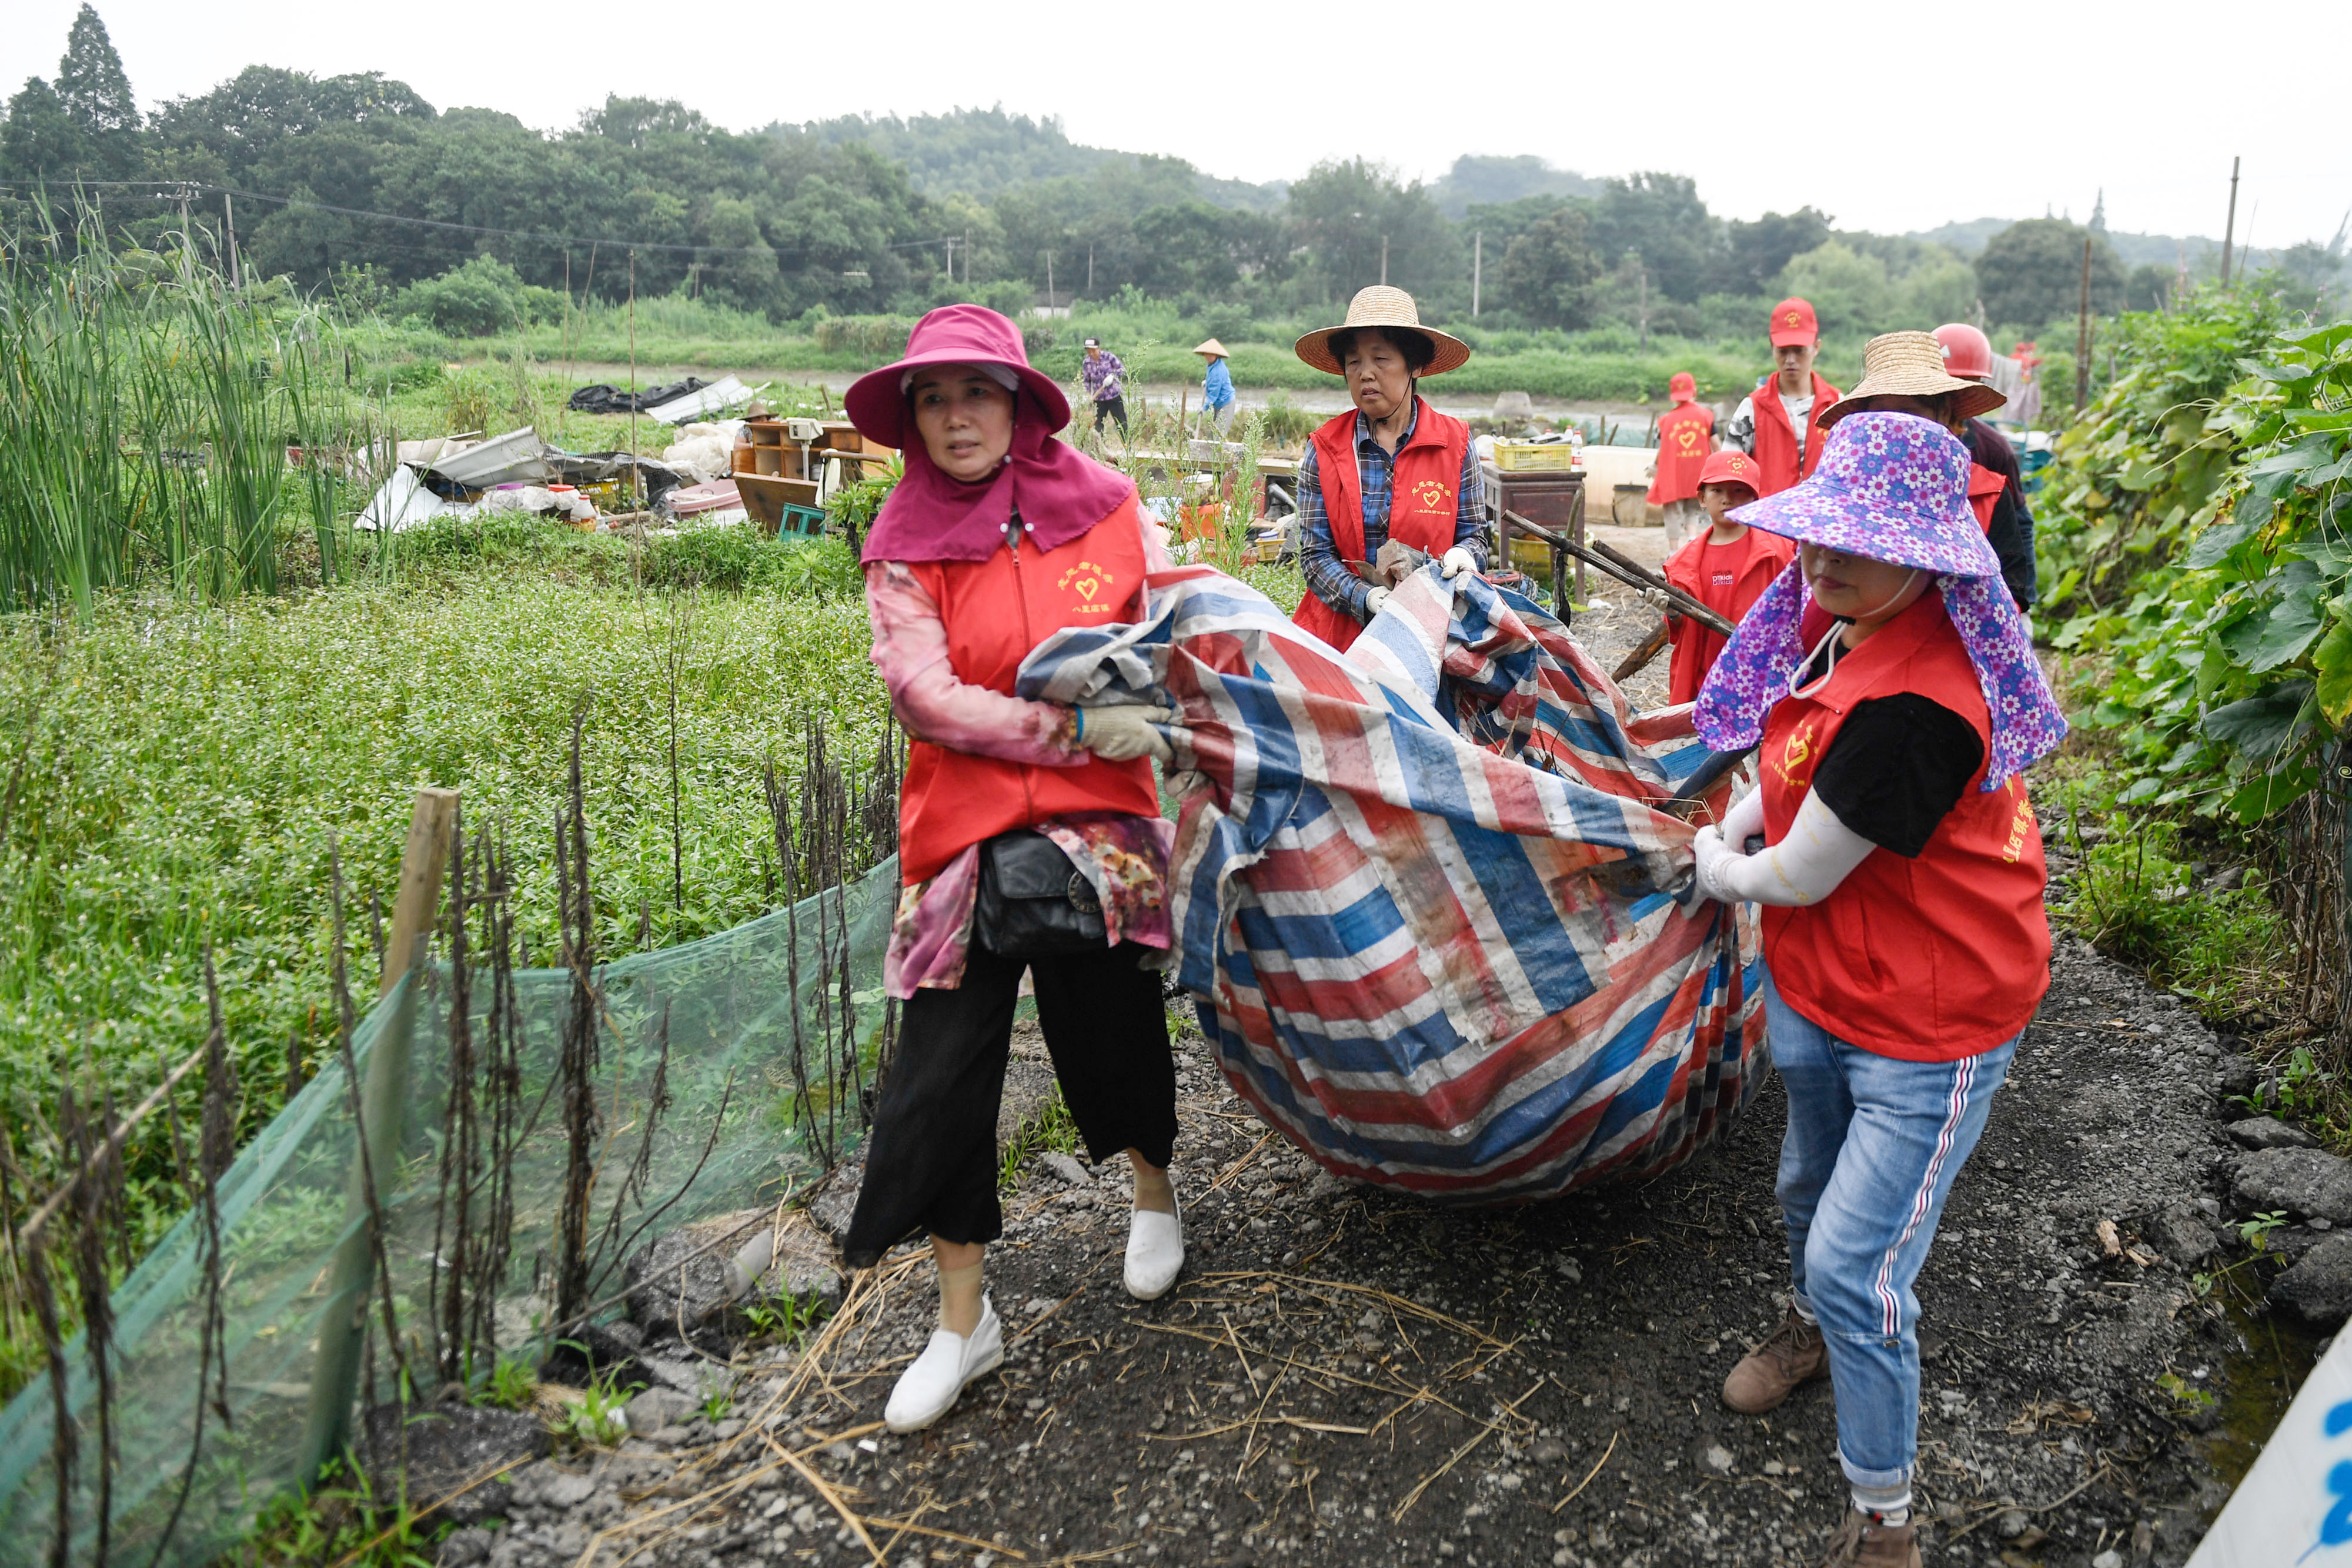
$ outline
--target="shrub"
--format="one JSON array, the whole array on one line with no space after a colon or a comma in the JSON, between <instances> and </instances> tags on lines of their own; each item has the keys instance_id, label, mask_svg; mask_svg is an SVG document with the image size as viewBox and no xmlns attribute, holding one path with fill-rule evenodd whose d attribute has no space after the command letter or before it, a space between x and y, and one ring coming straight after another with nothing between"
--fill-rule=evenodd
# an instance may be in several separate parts
<instances>
[{"instance_id":1,"label":"shrub","mask_svg":"<svg viewBox=\"0 0 2352 1568\"><path fill-rule=\"evenodd\" d=\"M564 297L558 291L528 286L511 265L492 256L477 256L435 278L411 285L401 296L399 308L404 314L421 317L441 330L456 335L478 337L527 326L533 320L558 319L565 308Z\"/></svg>"}]
</instances>

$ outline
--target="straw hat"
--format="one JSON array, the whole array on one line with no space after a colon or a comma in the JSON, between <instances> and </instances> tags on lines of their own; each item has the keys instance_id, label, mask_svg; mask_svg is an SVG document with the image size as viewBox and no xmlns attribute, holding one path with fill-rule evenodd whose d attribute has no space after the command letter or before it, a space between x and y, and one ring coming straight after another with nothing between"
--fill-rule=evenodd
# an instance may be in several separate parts
<instances>
[{"instance_id":1,"label":"straw hat","mask_svg":"<svg viewBox=\"0 0 2352 1568\"><path fill-rule=\"evenodd\" d=\"M1932 333L1905 329L1873 338L1864 347L1864 378L1838 402L1814 416L1815 428L1825 429L1855 410L1860 401L1880 395L1906 395L1926 398L1949 392L1961 394L1958 402L1964 417L1974 417L2004 405L2006 395L1986 383L1958 379L1946 370L1944 347Z\"/></svg>"},{"instance_id":2,"label":"straw hat","mask_svg":"<svg viewBox=\"0 0 2352 1568\"><path fill-rule=\"evenodd\" d=\"M1212 358L1228 358L1230 353L1217 339L1212 338L1205 340L1192 351L1196 354Z\"/></svg>"},{"instance_id":3,"label":"straw hat","mask_svg":"<svg viewBox=\"0 0 2352 1568\"><path fill-rule=\"evenodd\" d=\"M1386 327L1411 329L1431 340L1434 356L1421 374L1434 375L1460 367L1471 355L1471 349L1458 339L1420 323L1414 299L1402 289L1381 284L1363 287L1352 298L1342 325L1311 331L1298 339L1294 346L1297 357L1312 368L1338 376L1345 371L1329 349L1330 339L1341 332L1361 328Z\"/></svg>"}]
</instances>

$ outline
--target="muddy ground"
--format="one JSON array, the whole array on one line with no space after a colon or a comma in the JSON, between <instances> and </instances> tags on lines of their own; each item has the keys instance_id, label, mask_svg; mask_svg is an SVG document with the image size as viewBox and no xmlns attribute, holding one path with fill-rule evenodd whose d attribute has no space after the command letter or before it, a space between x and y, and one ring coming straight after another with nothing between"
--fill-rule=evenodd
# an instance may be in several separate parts
<instances>
[{"instance_id":1,"label":"muddy ground","mask_svg":"<svg viewBox=\"0 0 2352 1568\"><path fill-rule=\"evenodd\" d=\"M1139 1305L1118 1283L1129 1196L1122 1169L1032 1158L988 1267L1009 1354L931 1431L896 1438L877 1425L891 1382L933 1326L929 1265L910 1253L852 1282L843 1308L805 1355L758 1343L708 1377L735 1385L724 1410L665 1395L633 1406L639 1432L613 1451L557 1456L522 1473L504 1529L457 1537L442 1560L497 1564L854 1563L1581 1565L1811 1563L1845 1506L1825 1380L1762 1420L1731 1415L1716 1397L1724 1374L1782 1312L1788 1265L1772 1188L1783 1099L1769 1081L1725 1143L1662 1178L1505 1211L1456 1211L1334 1182L1270 1134L1232 1095L1191 1030L1181 1038L1177 1182L1187 1207L1187 1272L1164 1301ZM2223 1090L2248 1070L2172 998L2062 936L2050 995L1955 1190L1918 1291L1926 1312L1919 1500L1930 1563L2092 1565L2181 1563L2228 1488L2210 1465L2225 1416L2257 1437L2279 1406L2271 1324L2223 1312L2229 1281L2201 1297L2199 1280L2243 1252L2229 1228ZM1651 612L1618 603L1579 624L1607 666L1644 630Z\"/></svg>"}]
</instances>

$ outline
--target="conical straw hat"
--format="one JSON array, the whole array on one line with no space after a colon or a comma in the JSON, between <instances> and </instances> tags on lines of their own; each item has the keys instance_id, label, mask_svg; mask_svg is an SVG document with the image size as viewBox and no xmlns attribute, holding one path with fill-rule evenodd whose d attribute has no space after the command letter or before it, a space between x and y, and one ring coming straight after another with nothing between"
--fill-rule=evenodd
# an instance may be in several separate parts
<instances>
[{"instance_id":1,"label":"conical straw hat","mask_svg":"<svg viewBox=\"0 0 2352 1568\"><path fill-rule=\"evenodd\" d=\"M1972 417L2004 405L2006 395L1988 384L1955 378L1946 370L1943 346L1931 332L1905 330L1880 335L1864 345L1864 379L1828 409L1814 413L1815 428L1825 429L1855 410L1860 400L1883 395L1931 397L1948 392L1962 394L1958 402L1965 417Z\"/></svg>"},{"instance_id":2,"label":"conical straw hat","mask_svg":"<svg viewBox=\"0 0 2352 1568\"><path fill-rule=\"evenodd\" d=\"M1471 355L1471 349L1459 340L1419 322L1416 303L1407 292L1391 286L1376 285L1362 288L1351 298L1343 324L1309 332L1297 340L1294 351L1301 361L1312 368L1335 375L1345 373L1329 349L1330 339L1340 332L1365 327L1395 327L1413 329L1431 340L1435 355L1421 373L1431 376L1460 367Z\"/></svg>"},{"instance_id":3,"label":"conical straw hat","mask_svg":"<svg viewBox=\"0 0 2352 1568\"><path fill-rule=\"evenodd\" d=\"M1205 340L1192 351L1196 354L1214 358L1227 358L1230 354L1219 340L1212 338Z\"/></svg>"}]
</instances>

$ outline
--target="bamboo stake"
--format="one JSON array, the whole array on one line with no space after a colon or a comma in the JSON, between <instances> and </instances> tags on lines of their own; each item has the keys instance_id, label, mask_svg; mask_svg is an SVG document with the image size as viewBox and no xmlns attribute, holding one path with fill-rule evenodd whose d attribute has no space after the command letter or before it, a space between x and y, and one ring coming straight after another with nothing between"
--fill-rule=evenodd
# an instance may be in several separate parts
<instances>
[{"instance_id":1,"label":"bamboo stake","mask_svg":"<svg viewBox=\"0 0 2352 1568\"><path fill-rule=\"evenodd\" d=\"M369 1220L373 1203L357 1169L347 1199L347 1234L334 1255L313 1365L299 1470L306 1485L343 1448L358 1377L360 1340L379 1241ZM404 852L380 992L382 998L421 954L421 939L437 906L457 792L452 789L425 789L418 793ZM416 998L414 987L370 1053L362 1105L363 1124L353 1131L368 1144L366 1168L394 1170L407 1096Z\"/></svg>"}]
</instances>

